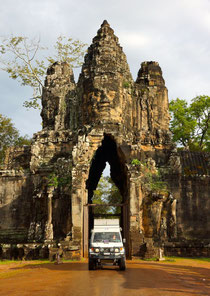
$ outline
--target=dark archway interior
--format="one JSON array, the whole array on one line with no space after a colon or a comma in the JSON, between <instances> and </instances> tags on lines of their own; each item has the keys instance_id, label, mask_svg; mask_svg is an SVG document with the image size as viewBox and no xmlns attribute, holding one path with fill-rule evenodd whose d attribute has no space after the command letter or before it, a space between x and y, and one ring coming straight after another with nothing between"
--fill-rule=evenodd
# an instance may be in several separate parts
<instances>
[{"instance_id":1,"label":"dark archway interior","mask_svg":"<svg viewBox=\"0 0 210 296\"><path fill-rule=\"evenodd\" d=\"M86 183L86 187L88 190L88 203L91 204L94 191L96 188L107 162L109 163L110 167L110 171L111 177L113 181L118 188L122 197L124 202L126 201L127 193L127 180L125 162L123 154L117 146L114 138L110 135L105 134L103 139L102 144L97 150L93 158L89 174L89 177Z\"/></svg>"},{"instance_id":2,"label":"dark archway interior","mask_svg":"<svg viewBox=\"0 0 210 296\"><path fill-rule=\"evenodd\" d=\"M120 223L121 228L122 226L122 234L125 239L129 242L129 212L128 191L127 170L125 165L126 161L123 153L119 147L117 147L116 143L113 136L108 134L104 134L104 138L100 147L96 151L92 161L89 173L89 177L86 183L86 187L88 190L88 204L91 206L88 206L88 223L86 220L83 225L88 225L88 236L90 239L91 229L93 228L94 216L94 211L92 205L91 207L94 191L97 187L99 181L107 161L110 166L110 172L111 178L119 190L122 197L122 202L123 206L121 206ZM126 243L126 253L129 254L129 243Z\"/></svg>"}]
</instances>

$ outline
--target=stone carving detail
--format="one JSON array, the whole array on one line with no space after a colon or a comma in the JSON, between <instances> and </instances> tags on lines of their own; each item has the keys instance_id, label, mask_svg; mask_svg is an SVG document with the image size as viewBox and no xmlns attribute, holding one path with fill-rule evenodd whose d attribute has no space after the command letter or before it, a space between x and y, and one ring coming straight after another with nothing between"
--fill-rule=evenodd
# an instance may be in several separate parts
<instances>
[{"instance_id":1,"label":"stone carving detail","mask_svg":"<svg viewBox=\"0 0 210 296\"><path fill-rule=\"evenodd\" d=\"M43 128L49 130L59 130L66 129L70 128L70 120L72 123L75 110L74 110L75 85L73 71L67 63L60 63L56 62L48 69L47 74L45 81L45 85L43 89L42 102L42 106L43 106L41 114L43 121Z\"/></svg>"},{"instance_id":2,"label":"stone carving detail","mask_svg":"<svg viewBox=\"0 0 210 296\"><path fill-rule=\"evenodd\" d=\"M35 222L31 222L30 225L28 232L28 239L31 241L38 241L38 243L41 239L42 241L43 236L41 224L40 222L36 223Z\"/></svg>"}]
</instances>

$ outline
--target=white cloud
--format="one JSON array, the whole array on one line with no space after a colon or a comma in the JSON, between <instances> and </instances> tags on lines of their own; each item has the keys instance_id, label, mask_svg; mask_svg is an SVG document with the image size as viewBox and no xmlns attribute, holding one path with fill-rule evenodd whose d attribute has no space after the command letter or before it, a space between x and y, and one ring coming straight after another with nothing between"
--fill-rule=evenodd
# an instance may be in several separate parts
<instances>
[{"instance_id":1,"label":"white cloud","mask_svg":"<svg viewBox=\"0 0 210 296\"><path fill-rule=\"evenodd\" d=\"M137 50L143 46L148 46L150 42L150 41L149 37L145 35L140 33L122 32L120 37L120 41L125 44L129 44L129 47L134 49Z\"/></svg>"}]
</instances>

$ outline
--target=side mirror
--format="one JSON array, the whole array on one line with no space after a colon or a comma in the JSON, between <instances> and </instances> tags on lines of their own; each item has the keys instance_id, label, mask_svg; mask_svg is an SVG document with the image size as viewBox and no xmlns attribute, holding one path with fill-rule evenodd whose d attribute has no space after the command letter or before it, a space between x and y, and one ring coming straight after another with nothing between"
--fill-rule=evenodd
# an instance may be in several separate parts
<instances>
[{"instance_id":1,"label":"side mirror","mask_svg":"<svg viewBox=\"0 0 210 296\"><path fill-rule=\"evenodd\" d=\"M127 243L126 242L126 238L123 238L123 244Z\"/></svg>"}]
</instances>

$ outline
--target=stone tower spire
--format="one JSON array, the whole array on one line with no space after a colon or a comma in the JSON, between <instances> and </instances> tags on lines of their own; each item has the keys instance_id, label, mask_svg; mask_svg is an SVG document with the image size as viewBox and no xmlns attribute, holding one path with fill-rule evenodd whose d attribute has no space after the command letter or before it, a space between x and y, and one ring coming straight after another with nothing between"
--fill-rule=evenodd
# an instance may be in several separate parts
<instances>
[{"instance_id":1,"label":"stone tower spire","mask_svg":"<svg viewBox=\"0 0 210 296\"><path fill-rule=\"evenodd\" d=\"M130 114L126 113L125 110L129 112L128 107L131 103L131 97L129 97L129 93L125 86L126 84L129 87L134 83L127 62L126 57L113 30L105 19L97 33L97 34L88 50L79 80L78 85L78 89L80 89L79 100L79 104L82 108L80 116L80 120L82 120L81 125L102 122L105 124L109 123L111 118L112 123L121 123L125 121L131 123Z\"/></svg>"},{"instance_id":2,"label":"stone tower spire","mask_svg":"<svg viewBox=\"0 0 210 296\"><path fill-rule=\"evenodd\" d=\"M136 88L138 91L139 97L138 99L140 103L141 109L140 107L139 125L143 139L147 134L150 138L152 137L160 143L164 140L164 138L170 137L169 130L169 121L170 119L169 114L168 95L168 91L165 86L165 82L162 75L162 71L158 63L153 61L148 62L143 62L141 65L136 82ZM144 139L148 142L149 139Z\"/></svg>"},{"instance_id":3,"label":"stone tower spire","mask_svg":"<svg viewBox=\"0 0 210 296\"><path fill-rule=\"evenodd\" d=\"M75 85L73 72L70 66L65 62L60 63L56 62L48 68L42 95L42 110L41 114L43 123L43 128L47 130L62 130L70 128L71 115L70 105L72 109L73 104L72 102L74 98L75 94Z\"/></svg>"}]
</instances>

